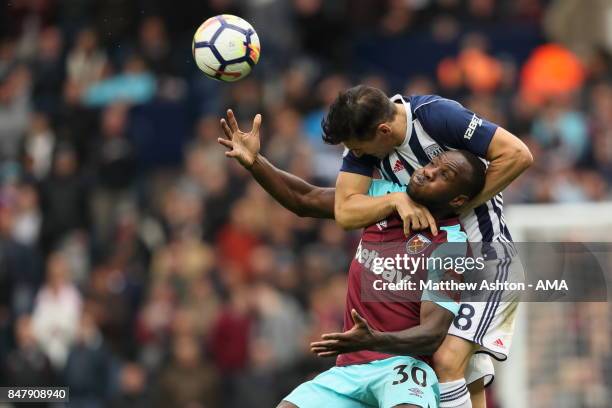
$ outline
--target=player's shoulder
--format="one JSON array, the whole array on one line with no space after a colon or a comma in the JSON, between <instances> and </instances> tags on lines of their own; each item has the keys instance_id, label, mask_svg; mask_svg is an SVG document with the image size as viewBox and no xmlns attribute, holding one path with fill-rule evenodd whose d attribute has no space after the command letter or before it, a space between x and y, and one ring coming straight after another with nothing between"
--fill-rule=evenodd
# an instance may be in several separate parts
<instances>
[{"instance_id":1,"label":"player's shoulder","mask_svg":"<svg viewBox=\"0 0 612 408\"><path fill-rule=\"evenodd\" d=\"M467 235L460 222L458 218L452 218L450 219L438 221L438 225L439 233L435 240L438 242L446 242L463 243L467 242Z\"/></svg>"},{"instance_id":2,"label":"player's shoulder","mask_svg":"<svg viewBox=\"0 0 612 408\"><path fill-rule=\"evenodd\" d=\"M412 95L404 98L410 101L412 114L416 114L434 111L448 109L452 109L453 107L462 106L459 102L451 99L445 98L439 95L432 94L430 95Z\"/></svg>"}]
</instances>

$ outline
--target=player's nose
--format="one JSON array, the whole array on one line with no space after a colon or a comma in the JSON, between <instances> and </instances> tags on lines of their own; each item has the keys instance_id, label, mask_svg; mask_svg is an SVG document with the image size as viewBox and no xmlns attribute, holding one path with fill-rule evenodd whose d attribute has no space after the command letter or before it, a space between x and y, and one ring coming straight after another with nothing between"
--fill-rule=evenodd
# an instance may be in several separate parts
<instances>
[{"instance_id":1,"label":"player's nose","mask_svg":"<svg viewBox=\"0 0 612 408\"><path fill-rule=\"evenodd\" d=\"M433 180L435 177L436 172L435 169L430 166L425 166L423 169L423 175L429 180Z\"/></svg>"}]
</instances>

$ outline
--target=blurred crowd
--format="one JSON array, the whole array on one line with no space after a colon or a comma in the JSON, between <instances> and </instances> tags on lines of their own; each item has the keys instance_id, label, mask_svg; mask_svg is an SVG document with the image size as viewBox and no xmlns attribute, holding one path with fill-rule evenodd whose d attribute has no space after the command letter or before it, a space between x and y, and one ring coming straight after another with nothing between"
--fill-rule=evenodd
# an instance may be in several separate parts
<instances>
[{"instance_id":1,"label":"blurred crowd","mask_svg":"<svg viewBox=\"0 0 612 408\"><path fill-rule=\"evenodd\" d=\"M612 345L609 334L612 330L612 317L609 303L602 302L584 303L557 302L559 303L542 303L530 308L530 322L528 328L529 359L527 366L530 373L529 380L529 396L530 406L536 408L544 408L553 406L561 408L584 407L606 407L610 405L612 377ZM554 341L542 333L557 333Z\"/></svg>"},{"instance_id":2,"label":"blurred crowd","mask_svg":"<svg viewBox=\"0 0 612 408\"><path fill-rule=\"evenodd\" d=\"M533 168L505 192L506 203L581 202L610 199L612 175L612 62L595 10L581 10L580 1L508 0L367 0L324 2L320 0L222 0L174 2L135 0L11 0L0 7L0 363L0 384L70 386L71 407L271 407L297 384L334 363L309 356L307 345L321 334L342 328L346 270L355 246L356 234L342 231L332 222L295 217L267 196L238 164L225 158L215 139L221 135L218 121L226 108L233 107L245 131L256 113L263 113L263 153L276 165L316 184L333 185L341 160L341 150L320 141L320 119L338 91L359 82L374 85L391 94L439 94L459 100L480 115L509 129L528 144L537 160ZM233 84L217 83L198 72L191 58L191 35L203 20L221 12L241 15L254 25L262 41L262 61L249 78ZM593 30L562 30L570 16L588 21ZM508 32L522 36L519 41L508 38Z\"/></svg>"}]
</instances>

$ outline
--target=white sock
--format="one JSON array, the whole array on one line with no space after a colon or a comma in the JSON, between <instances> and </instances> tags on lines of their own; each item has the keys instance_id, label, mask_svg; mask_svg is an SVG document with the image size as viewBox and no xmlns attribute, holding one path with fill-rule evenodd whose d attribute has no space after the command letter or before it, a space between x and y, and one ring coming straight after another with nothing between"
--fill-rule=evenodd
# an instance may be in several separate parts
<instances>
[{"instance_id":1,"label":"white sock","mask_svg":"<svg viewBox=\"0 0 612 408\"><path fill-rule=\"evenodd\" d=\"M470 399L470 394L465 379L458 380L442 383L439 384L440 394L440 408L473 408Z\"/></svg>"}]
</instances>

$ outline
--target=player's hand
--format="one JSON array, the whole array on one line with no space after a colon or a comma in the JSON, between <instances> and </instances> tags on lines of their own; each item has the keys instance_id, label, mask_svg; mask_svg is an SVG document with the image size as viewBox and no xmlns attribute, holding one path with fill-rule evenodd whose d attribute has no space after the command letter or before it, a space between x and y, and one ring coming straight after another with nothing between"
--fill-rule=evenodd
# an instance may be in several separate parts
<instances>
[{"instance_id":1,"label":"player's hand","mask_svg":"<svg viewBox=\"0 0 612 408\"><path fill-rule=\"evenodd\" d=\"M435 220L427 208L413 201L406 193L400 192L396 193L392 193L394 206L396 210L403 222L405 236L409 236L411 232L429 228L434 236L438 234L437 226Z\"/></svg>"},{"instance_id":2,"label":"player's hand","mask_svg":"<svg viewBox=\"0 0 612 408\"><path fill-rule=\"evenodd\" d=\"M220 122L226 138L217 138L218 143L230 149L224 153L227 157L234 158L242 165L248 169L252 166L260 149L260 141L259 132L262 121L262 117L259 113L254 118L252 130L248 133L243 132L238 127L238 123L231 109L227 111L227 120L223 117Z\"/></svg>"},{"instance_id":3,"label":"player's hand","mask_svg":"<svg viewBox=\"0 0 612 408\"><path fill-rule=\"evenodd\" d=\"M343 333L334 333L322 335L322 341L314 342L310 343L311 351L319 357L333 357L345 353L371 349L375 343L375 336L374 332L363 317L359 315L355 309L351 309L351 315L355 325L349 330Z\"/></svg>"}]
</instances>

